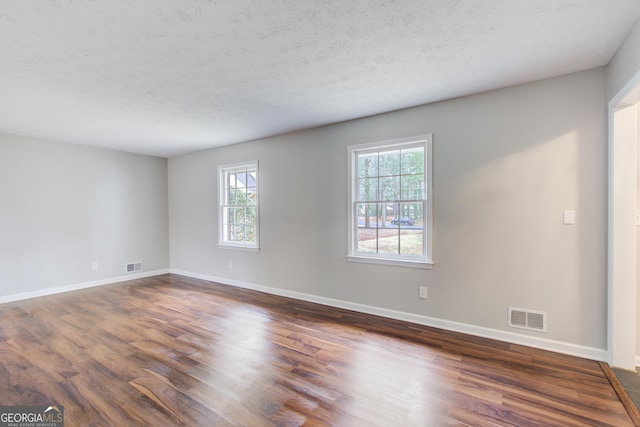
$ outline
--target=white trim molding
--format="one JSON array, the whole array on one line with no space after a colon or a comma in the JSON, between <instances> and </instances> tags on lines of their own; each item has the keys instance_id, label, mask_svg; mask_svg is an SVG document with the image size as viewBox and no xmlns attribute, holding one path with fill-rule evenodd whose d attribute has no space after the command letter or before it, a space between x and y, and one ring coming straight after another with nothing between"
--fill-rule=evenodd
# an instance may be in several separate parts
<instances>
[{"instance_id":1,"label":"white trim molding","mask_svg":"<svg viewBox=\"0 0 640 427\"><path fill-rule=\"evenodd\" d=\"M170 273L237 287L258 291L290 298L358 312L442 329L511 343L599 361L605 361L607 354L606 350L569 343L477 326L421 315L361 304L292 291L220 277L196 273L175 269L170 269Z\"/></svg>"},{"instance_id":2,"label":"white trim molding","mask_svg":"<svg viewBox=\"0 0 640 427\"><path fill-rule=\"evenodd\" d=\"M169 269L162 269L134 274L130 274L94 281L81 283L58 287L49 288L4 296L0 296L0 304L29 299L44 296L84 289L99 286L107 285L137 279L161 275L169 273Z\"/></svg>"}]
</instances>

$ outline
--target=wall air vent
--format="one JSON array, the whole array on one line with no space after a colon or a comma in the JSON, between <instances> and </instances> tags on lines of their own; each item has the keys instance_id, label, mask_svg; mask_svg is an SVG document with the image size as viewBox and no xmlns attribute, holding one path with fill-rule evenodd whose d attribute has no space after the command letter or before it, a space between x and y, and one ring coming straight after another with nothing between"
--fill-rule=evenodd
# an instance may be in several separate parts
<instances>
[{"instance_id":1,"label":"wall air vent","mask_svg":"<svg viewBox=\"0 0 640 427\"><path fill-rule=\"evenodd\" d=\"M547 332L546 323L546 312L531 310L509 307L508 312L508 325L512 327L530 330L540 332Z\"/></svg>"},{"instance_id":2,"label":"wall air vent","mask_svg":"<svg viewBox=\"0 0 640 427\"><path fill-rule=\"evenodd\" d=\"M142 262L132 262L134 263L130 263L126 264L126 273L131 273L138 272L142 271Z\"/></svg>"}]
</instances>

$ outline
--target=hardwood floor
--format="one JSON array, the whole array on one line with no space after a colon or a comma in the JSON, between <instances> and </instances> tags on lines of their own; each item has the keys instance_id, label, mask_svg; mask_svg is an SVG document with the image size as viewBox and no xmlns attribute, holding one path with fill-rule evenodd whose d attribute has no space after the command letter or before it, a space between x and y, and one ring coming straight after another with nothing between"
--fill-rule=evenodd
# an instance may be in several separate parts
<instances>
[{"instance_id":1,"label":"hardwood floor","mask_svg":"<svg viewBox=\"0 0 640 427\"><path fill-rule=\"evenodd\" d=\"M161 276L0 305L0 405L63 405L66 426L188 425L307 426L505 426L629 426L633 424L597 362L264 294L175 275Z\"/></svg>"}]
</instances>

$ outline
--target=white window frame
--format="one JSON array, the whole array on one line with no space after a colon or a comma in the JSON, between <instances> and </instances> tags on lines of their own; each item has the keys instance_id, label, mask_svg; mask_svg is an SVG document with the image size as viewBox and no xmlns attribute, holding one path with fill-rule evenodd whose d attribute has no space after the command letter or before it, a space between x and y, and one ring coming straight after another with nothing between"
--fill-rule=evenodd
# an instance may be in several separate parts
<instances>
[{"instance_id":1,"label":"white window frame","mask_svg":"<svg viewBox=\"0 0 640 427\"><path fill-rule=\"evenodd\" d=\"M219 184L218 189L219 196L218 205L218 214L219 218L218 223L219 227L218 232L218 246L222 248L228 248L255 251L260 249L259 243L260 231L259 227L260 221L259 196L260 192L259 187L259 176L258 161L253 161L224 165L218 166L218 180ZM256 210L256 242L238 242L225 240L226 235L225 230L225 226L227 219L225 208L229 206L225 204L226 186L227 182L226 178L226 174L245 170L254 168L256 172L255 180L256 202L255 206Z\"/></svg>"},{"instance_id":2,"label":"white window frame","mask_svg":"<svg viewBox=\"0 0 640 427\"><path fill-rule=\"evenodd\" d=\"M433 175L432 134L424 134L411 137L348 146L348 174L349 178L348 205L348 252L347 261L414 267L431 269L433 265L432 251L433 231ZM357 154L369 151L376 151L413 145L424 144L425 162L424 168L425 178L425 189L424 210L426 214L423 227L423 257L401 255L357 252L357 214L356 210L357 198Z\"/></svg>"}]
</instances>

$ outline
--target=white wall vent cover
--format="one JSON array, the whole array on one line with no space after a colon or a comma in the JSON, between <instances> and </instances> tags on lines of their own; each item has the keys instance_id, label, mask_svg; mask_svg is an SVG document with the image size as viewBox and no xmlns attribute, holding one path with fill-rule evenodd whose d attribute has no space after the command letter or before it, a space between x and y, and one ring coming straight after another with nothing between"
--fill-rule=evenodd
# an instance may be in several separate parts
<instances>
[{"instance_id":1,"label":"white wall vent cover","mask_svg":"<svg viewBox=\"0 0 640 427\"><path fill-rule=\"evenodd\" d=\"M142 270L142 262L132 262L134 263L130 263L126 264L126 273L130 273L143 271Z\"/></svg>"},{"instance_id":2,"label":"white wall vent cover","mask_svg":"<svg viewBox=\"0 0 640 427\"><path fill-rule=\"evenodd\" d=\"M542 332L547 332L546 321L546 312L531 310L509 307L508 312L508 325L512 327Z\"/></svg>"}]
</instances>

